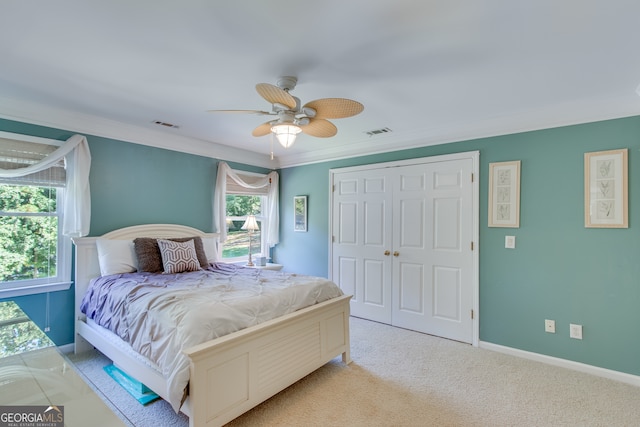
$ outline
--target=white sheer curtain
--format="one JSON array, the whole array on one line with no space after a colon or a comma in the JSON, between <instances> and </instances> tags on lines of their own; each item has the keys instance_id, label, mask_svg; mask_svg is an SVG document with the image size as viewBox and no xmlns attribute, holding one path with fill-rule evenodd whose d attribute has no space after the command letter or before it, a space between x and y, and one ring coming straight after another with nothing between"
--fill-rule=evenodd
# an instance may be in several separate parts
<instances>
[{"instance_id":1,"label":"white sheer curtain","mask_svg":"<svg viewBox=\"0 0 640 427\"><path fill-rule=\"evenodd\" d=\"M214 221L214 228L220 235L220 242L225 242L227 237L226 216L226 195L227 179L231 179L240 186L251 189L259 189L268 187L266 212L267 220L263 225L266 238L266 243L270 248L279 243L279 190L278 173L274 171L270 173L263 178L258 179L251 183L248 183L224 162L219 162L213 203Z\"/></svg>"},{"instance_id":2,"label":"white sheer curtain","mask_svg":"<svg viewBox=\"0 0 640 427\"><path fill-rule=\"evenodd\" d=\"M63 234L70 237L78 237L88 235L90 226L91 208L89 177L91 158L88 143L85 137L81 135L74 135L58 148L38 162L29 166L15 169L0 169L0 178L17 178L50 168L64 159L66 174L66 184L64 194L64 220L62 230Z\"/></svg>"}]
</instances>

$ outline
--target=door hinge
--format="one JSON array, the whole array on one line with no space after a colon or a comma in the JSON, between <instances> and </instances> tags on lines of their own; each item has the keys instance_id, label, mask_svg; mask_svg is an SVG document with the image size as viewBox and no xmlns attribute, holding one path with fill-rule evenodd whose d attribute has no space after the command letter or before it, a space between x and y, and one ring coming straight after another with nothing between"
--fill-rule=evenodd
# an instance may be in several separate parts
<instances>
[{"instance_id":1,"label":"door hinge","mask_svg":"<svg viewBox=\"0 0 640 427\"><path fill-rule=\"evenodd\" d=\"M332 236L332 243L336 242L335 241L335 236Z\"/></svg>"},{"instance_id":2,"label":"door hinge","mask_svg":"<svg viewBox=\"0 0 640 427\"><path fill-rule=\"evenodd\" d=\"M471 181L473 184L474 180L474 175L475 174L471 173Z\"/></svg>"},{"instance_id":3,"label":"door hinge","mask_svg":"<svg viewBox=\"0 0 640 427\"><path fill-rule=\"evenodd\" d=\"M335 188L336 188L335 184L333 185L332 186L332 192L335 192Z\"/></svg>"},{"instance_id":4,"label":"door hinge","mask_svg":"<svg viewBox=\"0 0 640 427\"><path fill-rule=\"evenodd\" d=\"M471 318L473 321L474 317L474 311L472 308L471 313Z\"/></svg>"},{"instance_id":5,"label":"door hinge","mask_svg":"<svg viewBox=\"0 0 640 427\"><path fill-rule=\"evenodd\" d=\"M472 241L470 245L471 251L475 250L474 249L474 242Z\"/></svg>"}]
</instances>

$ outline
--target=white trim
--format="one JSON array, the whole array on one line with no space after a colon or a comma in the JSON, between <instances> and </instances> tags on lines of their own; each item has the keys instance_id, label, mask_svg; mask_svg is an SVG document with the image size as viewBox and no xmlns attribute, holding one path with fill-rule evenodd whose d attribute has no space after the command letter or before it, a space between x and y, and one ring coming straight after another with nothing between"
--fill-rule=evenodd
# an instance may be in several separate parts
<instances>
[{"instance_id":1,"label":"white trim","mask_svg":"<svg viewBox=\"0 0 640 427\"><path fill-rule=\"evenodd\" d=\"M0 298L14 298L14 297L30 295L60 291L69 289L72 283L71 281L66 281L64 282L59 282L35 285L17 286L10 288L4 288L0 290Z\"/></svg>"},{"instance_id":2,"label":"white trim","mask_svg":"<svg viewBox=\"0 0 640 427\"><path fill-rule=\"evenodd\" d=\"M388 134L311 152L277 156L278 165L281 169L338 160L426 147L521 133L636 116L640 114L640 106L637 102L629 103L626 97L588 103L583 100L554 105L536 109L497 116L492 118L467 122L463 127L458 123L448 123L403 133Z\"/></svg>"},{"instance_id":3,"label":"white trim","mask_svg":"<svg viewBox=\"0 0 640 427\"><path fill-rule=\"evenodd\" d=\"M73 112L59 108L53 108L42 105L0 96L0 118L60 129L68 131L107 138L207 157L242 163L272 169L276 166L269 155L244 150L233 147L171 133L158 131L78 112Z\"/></svg>"},{"instance_id":4,"label":"white trim","mask_svg":"<svg viewBox=\"0 0 640 427\"><path fill-rule=\"evenodd\" d=\"M62 193L68 189L58 189L56 196L56 204L61 209L56 211L55 215L50 215L58 218L58 233L56 241L57 254L56 265L56 275L45 278L0 282L0 298L11 298L15 297L60 291L69 289L72 283L71 277L72 273L72 242L70 237L63 235L64 211L64 206ZM17 212L15 216L22 216L23 212ZM30 216L46 216L44 215L27 215Z\"/></svg>"},{"instance_id":5,"label":"white trim","mask_svg":"<svg viewBox=\"0 0 640 427\"><path fill-rule=\"evenodd\" d=\"M640 376L625 373L569 360L527 351L500 345L484 341L480 341L480 348L522 358L547 364L577 371L621 382L635 386L640 388Z\"/></svg>"},{"instance_id":6,"label":"white trim","mask_svg":"<svg viewBox=\"0 0 640 427\"><path fill-rule=\"evenodd\" d=\"M525 132L635 116L640 115L640 107L637 102L629 103L626 97L611 98L605 101L589 102L582 100L555 105L467 123L463 126L458 123L446 123L401 134L396 132L393 138L388 135L343 144L339 146L307 152L277 156L273 161L268 155L195 138L182 136L169 130L162 132L103 118L6 97L0 97L0 118L28 123L166 149L272 169L280 169L397 151Z\"/></svg>"},{"instance_id":7,"label":"white trim","mask_svg":"<svg viewBox=\"0 0 640 427\"><path fill-rule=\"evenodd\" d=\"M63 354L70 354L74 352L75 345L73 344L75 343L70 343L65 345L59 346L57 346L57 349Z\"/></svg>"}]
</instances>

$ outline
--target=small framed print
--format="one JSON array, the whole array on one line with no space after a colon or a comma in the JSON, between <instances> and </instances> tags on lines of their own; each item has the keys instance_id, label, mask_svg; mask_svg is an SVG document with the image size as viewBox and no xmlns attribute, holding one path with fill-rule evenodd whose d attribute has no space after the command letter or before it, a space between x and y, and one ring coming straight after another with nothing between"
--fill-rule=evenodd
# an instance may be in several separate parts
<instances>
[{"instance_id":1,"label":"small framed print","mask_svg":"<svg viewBox=\"0 0 640 427\"><path fill-rule=\"evenodd\" d=\"M520 161L489 163L489 198L488 227L498 227L519 228L520 185Z\"/></svg>"},{"instance_id":2,"label":"small framed print","mask_svg":"<svg viewBox=\"0 0 640 427\"><path fill-rule=\"evenodd\" d=\"M585 228L628 228L628 149L618 149L606 151L585 153L584 158L585 224Z\"/></svg>"},{"instance_id":3,"label":"small framed print","mask_svg":"<svg viewBox=\"0 0 640 427\"><path fill-rule=\"evenodd\" d=\"M307 232L307 196L294 196L294 231L301 232Z\"/></svg>"}]
</instances>

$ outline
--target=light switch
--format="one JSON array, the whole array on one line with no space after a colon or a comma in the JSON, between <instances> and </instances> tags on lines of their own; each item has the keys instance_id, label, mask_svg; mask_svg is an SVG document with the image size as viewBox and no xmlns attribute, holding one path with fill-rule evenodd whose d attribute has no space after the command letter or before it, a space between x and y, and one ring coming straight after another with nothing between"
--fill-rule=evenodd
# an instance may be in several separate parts
<instances>
[{"instance_id":1,"label":"light switch","mask_svg":"<svg viewBox=\"0 0 640 427\"><path fill-rule=\"evenodd\" d=\"M515 236L505 236L505 248L514 249L515 247Z\"/></svg>"}]
</instances>

